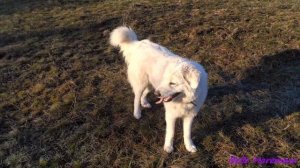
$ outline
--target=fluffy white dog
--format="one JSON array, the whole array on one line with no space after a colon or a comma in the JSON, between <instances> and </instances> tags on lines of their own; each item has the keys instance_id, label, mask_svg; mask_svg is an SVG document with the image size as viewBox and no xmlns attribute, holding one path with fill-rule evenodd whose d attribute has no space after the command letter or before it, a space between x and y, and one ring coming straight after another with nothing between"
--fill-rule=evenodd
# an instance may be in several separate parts
<instances>
[{"instance_id":1,"label":"fluffy white dog","mask_svg":"<svg viewBox=\"0 0 300 168\"><path fill-rule=\"evenodd\" d=\"M191 128L192 122L203 104L206 98L208 90L208 75L202 66L197 63L178 56L164 47L145 39L146 40L137 41L137 36L133 30L125 26L121 26L113 30L110 36L110 43L115 47L120 47L128 67L128 79L132 87L135 96L134 101L134 116L137 120L141 118L141 106L145 108L150 108L151 106L147 100L146 96L151 91L151 87L155 89L155 93L160 99L155 103L163 103L166 111L165 113L166 125L166 133L164 146L164 150L169 153L173 151L173 141L176 118L183 118L184 143L186 148L189 152L196 152L197 150L191 139Z\"/></svg>"}]
</instances>

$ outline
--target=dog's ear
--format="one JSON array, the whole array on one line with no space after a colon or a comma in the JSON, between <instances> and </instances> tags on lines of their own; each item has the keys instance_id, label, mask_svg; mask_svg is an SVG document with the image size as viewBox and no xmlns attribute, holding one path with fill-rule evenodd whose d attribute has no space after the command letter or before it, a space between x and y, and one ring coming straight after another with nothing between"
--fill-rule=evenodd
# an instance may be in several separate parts
<instances>
[{"instance_id":1,"label":"dog's ear","mask_svg":"<svg viewBox=\"0 0 300 168\"><path fill-rule=\"evenodd\" d=\"M193 67L188 65L184 65L186 66L182 66L182 74L185 81L189 84L192 89L196 89L198 87L200 80L200 75L201 75L199 71Z\"/></svg>"}]
</instances>

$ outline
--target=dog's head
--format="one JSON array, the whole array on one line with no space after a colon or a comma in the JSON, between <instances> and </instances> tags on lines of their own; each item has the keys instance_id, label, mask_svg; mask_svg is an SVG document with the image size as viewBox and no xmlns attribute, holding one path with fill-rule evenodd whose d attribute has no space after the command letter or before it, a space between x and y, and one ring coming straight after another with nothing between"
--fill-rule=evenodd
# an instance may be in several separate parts
<instances>
[{"instance_id":1,"label":"dog's head","mask_svg":"<svg viewBox=\"0 0 300 168\"><path fill-rule=\"evenodd\" d=\"M161 99L156 103L168 102L174 100L174 101L178 100L182 97L181 101L188 102L193 102L196 98L196 91L198 87L200 79L200 73L195 67L190 64L186 63L182 63L180 64L175 66L171 66L167 69L165 74L164 75L163 79L158 87L156 88L155 93Z\"/></svg>"}]
</instances>

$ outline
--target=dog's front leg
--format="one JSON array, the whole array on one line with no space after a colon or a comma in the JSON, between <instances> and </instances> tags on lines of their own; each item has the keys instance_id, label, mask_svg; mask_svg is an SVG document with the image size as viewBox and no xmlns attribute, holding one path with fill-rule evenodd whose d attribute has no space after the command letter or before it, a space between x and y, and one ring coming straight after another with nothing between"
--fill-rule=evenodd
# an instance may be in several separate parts
<instances>
[{"instance_id":1,"label":"dog's front leg","mask_svg":"<svg viewBox=\"0 0 300 168\"><path fill-rule=\"evenodd\" d=\"M194 116L188 116L183 118L183 126L184 138L184 142L186 149L190 152L196 152L197 150L195 146L192 141L191 136L191 131L192 123Z\"/></svg>"},{"instance_id":2,"label":"dog's front leg","mask_svg":"<svg viewBox=\"0 0 300 168\"><path fill-rule=\"evenodd\" d=\"M166 133L165 137L164 150L169 153L171 153L172 152L174 148L173 147L173 142L175 127L176 118L175 118L172 116L166 115Z\"/></svg>"}]
</instances>

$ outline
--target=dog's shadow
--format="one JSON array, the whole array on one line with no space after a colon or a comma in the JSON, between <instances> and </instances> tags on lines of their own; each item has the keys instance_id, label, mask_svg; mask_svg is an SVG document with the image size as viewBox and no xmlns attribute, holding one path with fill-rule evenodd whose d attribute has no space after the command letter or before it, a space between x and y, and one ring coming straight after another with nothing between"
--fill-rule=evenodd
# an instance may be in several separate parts
<instances>
[{"instance_id":1,"label":"dog's shadow","mask_svg":"<svg viewBox=\"0 0 300 168\"><path fill-rule=\"evenodd\" d=\"M206 136L215 134L221 131L229 136L234 135L236 130L246 124L249 124L254 127L264 123L273 118L283 118L300 109L300 87L299 83L300 79L300 71L299 67L300 63L300 49L290 49L271 55L264 55L258 65L245 71L245 78L235 83L221 86L214 86L209 89L206 105L202 111L201 111L197 122L202 121L202 126L198 127L194 130L196 143L200 145ZM238 147L241 142L237 139L231 139ZM233 108L226 109L225 105L228 106L237 106L238 111ZM220 115L218 121L213 120L218 117L210 117L213 115ZM231 99L233 97L234 100L226 103L220 103Z\"/></svg>"}]
</instances>

